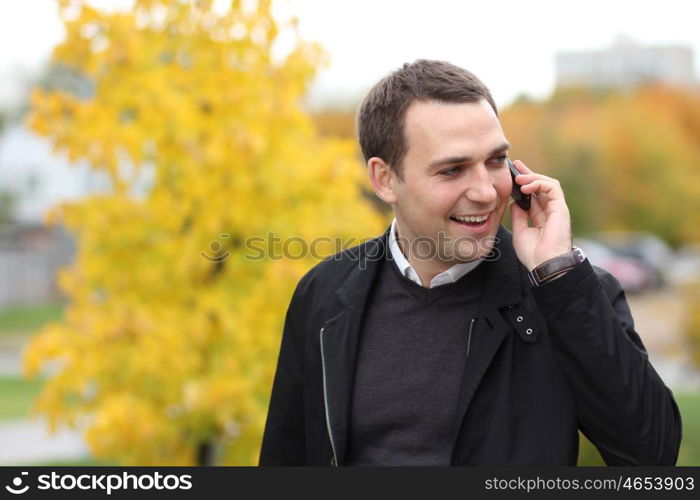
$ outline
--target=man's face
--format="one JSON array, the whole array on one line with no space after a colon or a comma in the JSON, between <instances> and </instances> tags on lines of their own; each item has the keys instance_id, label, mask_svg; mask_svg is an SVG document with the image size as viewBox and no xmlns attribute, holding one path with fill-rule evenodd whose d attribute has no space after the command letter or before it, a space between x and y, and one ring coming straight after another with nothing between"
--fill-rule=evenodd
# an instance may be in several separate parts
<instances>
[{"instance_id":1,"label":"man's face","mask_svg":"<svg viewBox=\"0 0 700 500\"><path fill-rule=\"evenodd\" d=\"M440 268L446 268L458 261L468 261L486 256L491 249L513 185L506 161L509 146L495 113L485 99L476 103L448 104L432 101L416 101L409 106L405 119L405 136L408 148L403 163L403 182L395 177L392 182L396 199L393 206L398 225L400 241L413 242L409 250L404 242L401 247L406 255L410 251L415 260L429 259ZM438 243L417 243L421 241Z\"/></svg>"}]
</instances>

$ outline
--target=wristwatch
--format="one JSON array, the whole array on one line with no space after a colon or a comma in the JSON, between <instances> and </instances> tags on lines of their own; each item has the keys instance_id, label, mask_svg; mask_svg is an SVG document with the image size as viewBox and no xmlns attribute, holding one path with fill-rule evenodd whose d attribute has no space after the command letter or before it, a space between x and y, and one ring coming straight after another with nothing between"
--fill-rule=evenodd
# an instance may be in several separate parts
<instances>
[{"instance_id":1,"label":"wristwatch","mask_svg":"<svg viewBox=\"0 0 700 500\"><path fill-rule=\"evenodd\" d=\"M557 256L544 262L528 272L528 276L532 285L537 286L552 280L558 276L574 268L584 261L586 257L582 250L574 245L571 251Z\"/></svg>"}]
</instances>

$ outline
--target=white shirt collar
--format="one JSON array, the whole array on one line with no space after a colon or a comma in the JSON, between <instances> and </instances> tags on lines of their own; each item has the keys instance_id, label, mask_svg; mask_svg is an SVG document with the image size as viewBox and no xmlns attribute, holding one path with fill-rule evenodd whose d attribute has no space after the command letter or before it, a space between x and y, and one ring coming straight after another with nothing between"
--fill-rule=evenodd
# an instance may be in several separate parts
<instances>
[{"instance_id":1,"label":"white shirt collar","mask_svg":"<svg viewBox=\"0 0 700 500\"><path fill-rule=\"evenodd\" d=\"M396 219L394 218L391 226L389 238L389 248L394 261L402 275L419 285L423 286L419 276L415 270L408 261L399 246L397 240ZM454 282L478 266L483 261L479 259L469 262L455 264L448 269L438 274L431 280L429 288L434 288L434 287Z\"/></svg>"}]
</instances>

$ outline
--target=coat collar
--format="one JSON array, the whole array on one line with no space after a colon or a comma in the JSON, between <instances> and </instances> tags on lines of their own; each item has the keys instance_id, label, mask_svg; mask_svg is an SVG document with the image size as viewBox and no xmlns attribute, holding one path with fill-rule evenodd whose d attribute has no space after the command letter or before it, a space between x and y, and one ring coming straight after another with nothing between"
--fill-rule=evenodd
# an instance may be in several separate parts
<instances>
[{"instance_id":1,"label":"coat collar","mask_svg":"<svg viewBox=\"0 0 700 500\"><path fill-rule=\"evenodd\" d=\"M324 351L328 376L327 387L330 421L339 463L343 465L349 429L350 411L357 354L362 322L368 299L378 273L380 262L385 259L388 251L389 228L383 235L356 248L352 258L356 260L357 265L335 293L343 308L324 324ZM466 364L458 404L456 429L458 430L480 381L509 329L498 310L521 301L521 275L519 269L519 262L512 246L511 232L500 226L490 257L481 265L487 265L483 292L469 358Z\"/></svg>"},{"instance_id":2,"label":"coat collar","mask_svg":"<svg viewBox=\"0 0 700 500\"><path fill-rule=\"evenodd\" d=\"M485 302L492 307L498 308L519 302L521 298L521 279L519 269L519 262L512 246L512 233L501 225L496 235L496 241L489 257L484 264L488 265L484 293ZM369 293L376 277L380 262L389 254L389 241L391 226L382 235L357 248L357 253L352 257L357 259L358 264L336 292L337 297L346 308L354 305L363 304Z\"/></svg>"},{"instance_id":3,"label":"coat collar","mask_svg":"<svg viewBox=\"0 0 700 500\"><path fill-rule=\"evenodd\" d=\"M336 292L336 294L341 303L347 308L354 305L363 303L367 297L378 271L380 262L388 255L389 249L388 239L390 234L391 226L382 235L358 247L356 251L352 253L352 258L357 260L357 265L348 277Z\"/></svg>"}]
</instances>

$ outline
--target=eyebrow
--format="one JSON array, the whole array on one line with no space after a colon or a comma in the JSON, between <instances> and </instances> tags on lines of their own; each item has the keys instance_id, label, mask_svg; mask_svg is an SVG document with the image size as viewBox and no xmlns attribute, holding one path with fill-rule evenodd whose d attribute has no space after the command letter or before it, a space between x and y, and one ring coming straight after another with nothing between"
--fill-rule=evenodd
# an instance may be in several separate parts
<instances>
[{"instance_id":1,"label":"eyebrow","mask_svg":"<svg viewBox=\"0 0 700 500\"><path fill-rule=\"evenodd\" d=\"M470 163L474 158L467 156L452 156L433 161L429 164L429 168L433 169L437 167L454 164L465 163ZM506 142L491 150L488 156L492 156L497 154L502 153L510 149L510 144Z\"/></svg>"}]
</instances>

